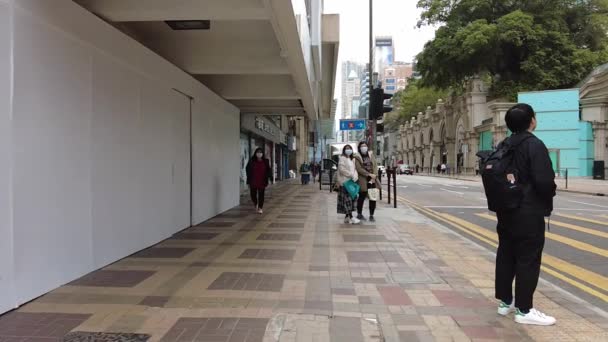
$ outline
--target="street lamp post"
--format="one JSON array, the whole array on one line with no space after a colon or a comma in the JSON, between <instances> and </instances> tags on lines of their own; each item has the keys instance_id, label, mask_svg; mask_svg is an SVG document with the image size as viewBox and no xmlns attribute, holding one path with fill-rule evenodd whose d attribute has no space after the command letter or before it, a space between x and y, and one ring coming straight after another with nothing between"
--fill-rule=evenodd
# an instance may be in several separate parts
<instances>
[{"instance_id":1,"label":"street lamp post","mask_svg":"<svg viewBox=\"0 0 608 342\"><path fill-rule=\"evenodd\" d=\"M373 1L369 0L369 54L368 77L369 87L368 114L368 118L371 119L371 128L372 144L370 147L372 151L376 151L375 148L377 144L377 138L376 119L370 117L371 111L371 98L373 91Z\"/></svg>"}]
</instances>

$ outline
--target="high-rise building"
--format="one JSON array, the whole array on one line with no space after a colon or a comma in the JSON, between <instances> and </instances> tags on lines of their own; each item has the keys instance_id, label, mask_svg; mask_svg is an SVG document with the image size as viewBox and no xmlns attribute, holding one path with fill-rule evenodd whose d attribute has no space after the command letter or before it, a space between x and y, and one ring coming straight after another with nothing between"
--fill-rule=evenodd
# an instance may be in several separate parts
<instances>
[{"instance_id":1,"label":"high-rise building","mask_svg":"<svg viewBox=\"0 0 608 342\"><path fill-rule=\"evenodd\" d=\"M384 69L390 65L394 64L395 58L393 39L391 36L378 36L375 38L374 61L375 59L375 69L381 77L384 73Z\"/></svg>"},{"instance_id":2,"label":"high-rise building","mask_svg":"<svg viewBox=\"0 0 608 342\"><path fill-rule=\"evenodd\" d=\"M394 93L401 90L405 89L408 83L408 79L413 76L413 65L410 63L399 62L395 62L385 68L382 77L382 81L383 87L387 93Z\"/></svg>"},{"instance_id":3,"label":"high-rise building","mask_svg":"<svg viewBox=\"0 0 608 342\"><path fill-rule=\"evenodd\" d=\"M345 84L345 88L343 88L343 118L356 118L358 115L358 111L353 111L353 100L355 97L359 97L360 93L361 79L356 75L355 71L351 71Z\"/></svg>"},{"instance_id":4,"label":"high-rise building","mask_svg":"<svg viewBox=\"0 0 608 342\"><path fill-rule=\"evenodd\" d=\"M360 118L360 113L359 106L362 101L361 94L361 89L366 70L366 66L357 62L347 61L342 64L342 85L341 108L341 118L344 119ZM346 131L341 134L343 141L357 141L359 138L360 132L350 132Z\"/></svg>"},{"instance_id":5,"label":"high-rise building","mask_svg":"<svg viewBox=\"0 0 608 342\"><path fill-rule=\"evenodd\" d=\"M348 118L352 117L352 97L360 95L360 88L362 76L365 70L365 66L359 63L350 61L342 62L342 85L341 108L340 118Z\"/></svg>"}]
</instances>

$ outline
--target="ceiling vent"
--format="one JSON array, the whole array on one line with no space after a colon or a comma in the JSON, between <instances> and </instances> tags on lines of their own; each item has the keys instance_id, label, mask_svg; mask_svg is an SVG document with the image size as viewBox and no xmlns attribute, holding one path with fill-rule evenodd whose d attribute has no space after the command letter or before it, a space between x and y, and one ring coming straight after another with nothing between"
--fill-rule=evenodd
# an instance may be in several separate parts
<instances>
[{"instance_id":1,"label":"ceiling vent","mask_svg":"<svg viewBox=\"0 0 608 342\"><path fill-rule=\"evenodd\" d=\"M174 30L210 30L210 20L175 20L173 21L166 21L167 25L171 27Z\"/></svg>"}]
</instances>

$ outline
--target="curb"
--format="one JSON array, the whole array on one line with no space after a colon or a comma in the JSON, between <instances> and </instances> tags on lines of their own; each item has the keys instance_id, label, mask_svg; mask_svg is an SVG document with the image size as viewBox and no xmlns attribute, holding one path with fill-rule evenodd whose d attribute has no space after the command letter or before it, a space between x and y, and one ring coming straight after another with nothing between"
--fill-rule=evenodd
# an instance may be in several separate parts
<instances>
[{"instance_id":1,"label":"curb","mask_svg":"<svg viewBox=\"0 0 608 342\"><path fill-rule=\"evenodd\" d=\"M604 197L608 196L608 194L604 193L598 193L585 191L575 190L557 188L556 191L559 192L588 195L599 197ZM457 180L479 183L481 183L476 180L464 178L452 177L446 177L427 175L420 175L426 177L439 178Z\"/></svg>"}]
</instances>

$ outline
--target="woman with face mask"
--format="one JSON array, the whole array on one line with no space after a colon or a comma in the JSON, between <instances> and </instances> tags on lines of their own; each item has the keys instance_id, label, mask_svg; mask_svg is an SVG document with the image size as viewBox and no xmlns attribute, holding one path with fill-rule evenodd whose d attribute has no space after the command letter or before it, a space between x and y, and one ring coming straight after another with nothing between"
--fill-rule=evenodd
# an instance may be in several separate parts
<instances>
[{"instance_id":1,"label":"woman with face mask","mask_svg":"<svg viewBox=\"0 0 608 342\"><path fill-rule=\"evenodd\" d=\"M250 193L252 201L256 207L256 211L260 214L263 214L264 198L266 188L272 180L272 170L270 166L270 161L264 157L264 152L262 148L257 148L253 156L246 167L247 183L250 188Z\"/></svg>"},{"instance_id":2,"label":"woman with face mask","mask_svg":"<svg viewBox=\"0 0 608 342\"><path fill-rule=\"evenodd\" d=\"M338 165L337 181L340 188L338 192L338 198L337 213L345 215L344 223L349 224L356 224L361 223L359 219L353 217L353 212L355 208L355 200L352 198L343 185L350 180L357 182L358 180L358 174L355 166L353 149L351 145L346 145L343 149L342 155L340 157Z\"/></svg>"},{"instance_id":3,"label":"woman with face mask","mask_svg":"<svg viewBox=\"0 0 608 342\"><path fill-rule=\"evenodd\" d=\"M358 146L359 153L355 157L355 164L359 177L360 194L357 203L357 219L362 220L366 220L362 213L365 200L368 196L368 189L372 188L376 188L376 177L378 168L375 159L366 142L360 142ZM376 207L376 202L370 199L369 204L370 222L375 222L374 214Z\"/></svg>"}]
</instances>

